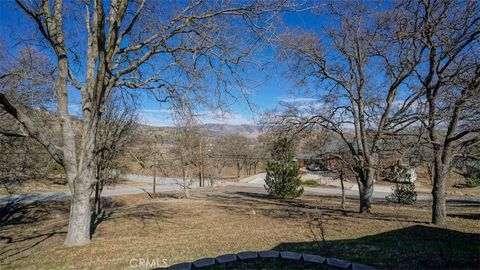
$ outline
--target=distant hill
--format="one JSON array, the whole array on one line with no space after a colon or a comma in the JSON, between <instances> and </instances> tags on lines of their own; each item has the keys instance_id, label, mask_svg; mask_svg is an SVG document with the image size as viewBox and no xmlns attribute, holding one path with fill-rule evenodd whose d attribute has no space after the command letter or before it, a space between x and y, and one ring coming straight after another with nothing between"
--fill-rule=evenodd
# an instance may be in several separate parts
<instances>
[{"instance_id":1,"label":"distant hill","mask_svg":"<svg viewBox=\"0 0 480 270\"><path fill-rule=\"evenodd\" d=\"M243 135L247 137L254 138L258 137L262 132L261 131L261 127L256 125L252 125L244 124L240 125L220 124L204 124L202 126L213 133L220 135L225 135L238 134Z\"/></svg>"},{"instance_id":2,"label":"distant hill","mask_svg":"<svg viewBox=\"0 0 480 270\"><path fill-rule=\"evenodd\" d=\"M256 125L252 125L244 124L240 125L220 124L204 124L200 126L206 130L210 131L214 135L227 135L238 134L243 135L250 138L256 138L262 134L261 127ZM144 134L149 134L153 132L157 133L159 132L164 134L168 134L169 132L173 131L174 127L157 127L146 125L140 125L141 129Z\"/></svg>"}]
</instances>

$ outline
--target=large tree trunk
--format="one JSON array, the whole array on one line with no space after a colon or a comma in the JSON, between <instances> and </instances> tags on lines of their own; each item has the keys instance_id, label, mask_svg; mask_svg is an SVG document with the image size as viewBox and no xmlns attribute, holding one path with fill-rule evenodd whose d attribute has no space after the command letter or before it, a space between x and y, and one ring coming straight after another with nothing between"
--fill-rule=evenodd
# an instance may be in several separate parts
<instances>
[{"instance_id":1,"label":"large tree trunk","mask_svg":"<svg viewBox=\"0 0 480 270\"><path fill-rule=\"evenodd\" d=\"M359 212L362 213L370 213L371 211L371 207L373 191L374 183L374 178L375 170L373 169L369 169L364 171L364 173L360 173L358 177L357 176L357 181L359 188L360 203L360 207Z\"/></svg>"},{"instance_id":2,"label":"large tree trunk","mask_svg":"<svg viewBox=\"0 0 480 270\"><path fill-rule=\"evenodd\" d=\"M90 188L83 183L87 183L90 179L81 179L86 176L80 176L80 178L75 180L79 182L75 186L74 192L72 193L69 222L68 231L66 239L64 243L65 246L79 246L89 244L90 240L91 211L90 206Z\"/></svg>"},{"instance_id":3,"label":"large tree trunk","mask_svg":"<svg viewBox=\"0 0 480 270\"><path fill-rule=\"evenodd\" d=\"M432 193L433 200L432 207L432 222L437 225L445 226L447 222L446 196L445 187L446 177L442 175L434 177L434 183Z\"/></svg>"},{"instance_id":4,"label":"large tree trunk","mask_svg":"<svg viewBox=\"0 0 480 270\"><path fill-rule=\"evenodd\" d=\"M444 156L440 155L440 153L435 153L435 157L433 167L434 167L433 172L432 204L432 223L438 225L445 226L447 222L446 196L446 183L448 175L448 170L444 170L449 167L449 157L445 157L448 153L443 152ZM444 164L445 161L448 164Z\"/></svg>"},{"instance_id":5,"label":"large tree trunk","mask_svg":"<svg viewBox=\"0 0 480 270\"><path fill-rule=\"evenodd\" d=\"M67 246L77 246L89 244L90 240L91 212L90 201L90 197L92 190L92 186L95 182L96 169L94 152L95 150L96 132L98 124L99 114L93 114L84 111L84 119L82 125L82 137L79 149L80 152L78 164L79 164L78 174L73 183L73 187L70 211L70 217L67 237L64 244ZM85 103L83 107L87 107Z\"/></svg>"}]
</instances>

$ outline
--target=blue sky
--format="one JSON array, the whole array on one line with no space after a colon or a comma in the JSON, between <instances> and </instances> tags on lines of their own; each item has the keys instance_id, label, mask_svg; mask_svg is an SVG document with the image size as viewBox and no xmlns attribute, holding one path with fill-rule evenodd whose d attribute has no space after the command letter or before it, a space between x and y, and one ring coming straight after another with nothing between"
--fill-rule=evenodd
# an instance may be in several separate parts
<instances>
[{"instance_id":1,"label":"blue sky","mask_svg":"<svg viewBox=\"0 0 480 270\"><path fill-rule=\"evenodd\" d=\"M256 124L260 119L262 113L277 106L279 101L288 102L297 102L299 98L295 96L294 88L290 80L285 77L285 66L273 57L275 53L272 49L268 49L266 54L273 56L268 59L273 62L267 65L266 78L262 76L262 83L256 86L249 100L253 103L253 108L250 108L246 101L241 99L230 107L231 111L222 116L215 112L207 111L199 112L202 114L201 121L205 123L247 124ZM325 23L324 18L314 15L307 11L295 12L286 13L282 17L286 27L300 28L311 31L319 31L321 25ZM159 126L172 124L170 117L166 114L167 110L165 104L159 104L147 97L143 100L143 114L146 121L150 124ZM259 78L251 78L255 80Z\"/></svg>"},{"instance_id":2,"label":"blue sky","mask_svg":"<svg viewBox=\"0 0 480 270\"><path fill-rule=\"evenodd\" d=\"M259 120L261 114L266 110L274 108L279 101L290 101L296 98L292 93L292 85L290 81L285 78L284 65L273 57L275 53L272 49L267 49L266 54L271 56L270 63L265 70L267 70L264 74L248 79L263 81L252 90L250 101L253 105L253 110L244 99L240 99L230 106L230 111L222 115L218 112L213 111L200 111L200 120L204 123L250 124L253 124ZM0 1L0 30L2 34L2 40L8 47L15 46L20 34L16 33L17 30L16 25L26 18L20 13L12 9L13 5L13 1ZM139 94L141 106L141 110L145 123L157 126L167 126L172 124L170 115L168 109L168 105L158 103L146 93ZM319 25L323 23L322 18L318 16L313 16L308 12L298 12L294 13L288 13L283 15L284 22L287 27L301 28L316 31L321 27ZM71 90L70 111L73 114L80 114L80 95L76 90ZM33 27L30 31L34 32Z\"/></svg>"}]
</instances>

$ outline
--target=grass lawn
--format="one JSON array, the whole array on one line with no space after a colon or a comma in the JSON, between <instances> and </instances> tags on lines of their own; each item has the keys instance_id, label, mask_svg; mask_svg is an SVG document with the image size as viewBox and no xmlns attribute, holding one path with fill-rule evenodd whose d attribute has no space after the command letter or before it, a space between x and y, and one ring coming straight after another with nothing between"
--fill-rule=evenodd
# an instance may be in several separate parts
<instances>
[{"instance_id":1,"label":"grass lawn","mask_svg":"<svg viewBox=\"0 0 480 270\"><path fill-rule=\"evenodd\" d=\"M31 180L26 180L17 185L12 186L9 190L3 185L0 186L0 195L21 194L33 193L50 192L60 192L69 191L68 185L60 180L56 182L49 180L39 180L29 179ZM103 190L116 188L139 187L144 187L152 184L142 182L138 182L125 180L121 180L114 185L106 186Z\"/></svg>"},{"instance_id":2,"label":"grass lawn","mask_svg":"<svg viewBox=\"0 0 480 270\"><path fill-rule=\"evenodd\" d=\"M315 186L320 186L320 182L319 184L316 180L312 179L306 179L308 180L303 180L302 183L302 185L310 186L317 187Z\"/></svg>"},{"instance_id":3,"label":"grass lawn","mask_svg":"<svg viewBox=\"0 0 480 270\"><path fill-rule=\"evenodd\" d=\"M220 187L195 190L191 199L176 199L166 195L152 200L146 195L119 196L110 201L105 213L96 219L93 239L90 246L71 248L61 246L66 235L69 201L25 204L18 206L14 215L0 217L3 225L0 229L0 269L30 268L35 269L137 269L129 266L133 259L143 259L163 261L170 264L243 251L260 250L296 251L334 257L375 266L381 269L425 269L458 268L478 269L480 261L480 203L453 202L449 204L449 228L440 228L429 225L431 204L422 202L412 206L393 206L383 202L375 202L372 215L361 215L357 213L358 201L348 199L345 211L340 208L340 199L307 194L295 201L282 201L269 199L261 189L249 188Z\"/></svg>"}]
</instances>

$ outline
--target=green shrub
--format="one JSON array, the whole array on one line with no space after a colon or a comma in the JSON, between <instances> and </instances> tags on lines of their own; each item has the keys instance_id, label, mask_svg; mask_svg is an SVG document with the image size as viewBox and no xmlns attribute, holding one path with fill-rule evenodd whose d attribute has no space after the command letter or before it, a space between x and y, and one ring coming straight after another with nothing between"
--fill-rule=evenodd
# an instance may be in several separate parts
<instances>
[{"instance_id":1,"label":"green shrub","mask_svg":"<svg viewBox=\"0 0 480 270\"><path fill-rule=\"evenodd\" d=\"M465 182L465 185L468 187L473 188L471 187L476 187L480 186L480 177L472 177L468 178Z\"/></svg>"},{"instance_id":2,"label":"green shrub","mask_svg":"<svg viewBox=\"0 0 480 270\"><path fill-rule=\"evenodd\" d=\"M397 183L392 189L393 192L390 195L386 196L386 200L393 203L407 204L411 204L415 203L417 198L417 194L415 190L415 184L413 183L407 183L403 182L405 183Z\"/></svg>"},{"instance_id":3,"label":"green shrub","mask_svg":"<svg viewBox=\"0 0 480 270\"><path fill-rule=\"evenodd\" d=\"M292 141L287 138L281 138L274 142L271 155L273 160L268 162L266 170L265 188L269 194L277 198L295 198L301 196L303 192L302 182L300 178L300 168L298 163L293 161L294 153L294 147Z\"/></svg>"},{"instance_id":4,"label":"green shrub","mask_svg":"<svg viewBox=\"0 0 480 270\"><path fill-rule=\"evenodd\" d=\"M277 198L295 198L301 196L303 192L302 182L300 178L300 169L298 164L292 161L272 161L268 163L268 164L266 169L267 173L265 181L265 187L268 193L273 196Z\"/></svg>"},{"instance_id":5,"label":"green shrub","mask_svg":"<svg viewBox=\"0 0 480 270\"><path fill-rule=\"evenodd\" d=\"M320 184L316 181L312 179L306 179L308 180L304 180L302 183L303 185L312 186L319 186Z\"/></svg>"}]
</instances>

